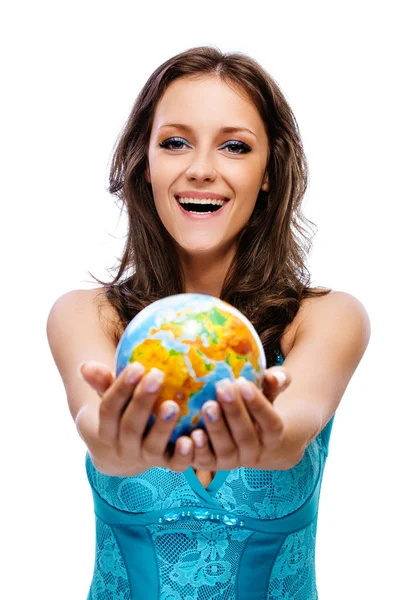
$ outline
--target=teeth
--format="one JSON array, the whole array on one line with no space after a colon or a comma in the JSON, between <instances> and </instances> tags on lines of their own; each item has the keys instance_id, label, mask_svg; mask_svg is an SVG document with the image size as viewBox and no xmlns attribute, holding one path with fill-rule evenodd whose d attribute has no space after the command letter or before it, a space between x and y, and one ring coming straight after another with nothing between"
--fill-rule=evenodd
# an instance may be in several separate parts
<instances>
[{"instance_id":1,"label":"teeth","mask_svg":"<svg viewBox=\"0 0 399 600\"><path fill-rule=\"evenodd\" d=\"M188 198L182 198L178 197L178 199L179 203L184 204L192 203L195 204L210 204L222 206L225 202L225 200L210 199Z\"/></svg>"}]
</instances>

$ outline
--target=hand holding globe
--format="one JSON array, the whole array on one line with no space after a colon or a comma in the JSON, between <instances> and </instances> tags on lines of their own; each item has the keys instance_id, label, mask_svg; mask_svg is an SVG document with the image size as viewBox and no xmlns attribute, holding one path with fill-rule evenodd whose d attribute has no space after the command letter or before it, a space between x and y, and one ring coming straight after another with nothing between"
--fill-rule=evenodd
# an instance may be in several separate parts
<instances>
[{"instance_id":1,"label":"hand holding globe","mask_svg":"<svg viewBox=\"0 0 399 600\"><path fill-rule=\"evenodd\" d=\"M142 310L128 325L117 347L115 374L100 362L85 363L81 370L82 376L101 397L101 404L89 403L80 411L75 422L80 435L87 445L92 461L99 471L112 476L133 476L156 466L182 472L192 465L202 469L215 470L234 468L241 466L272 468L284 442L284 424L280 414L273 409L273 401L290 383L290 375L278 367L267 369L262 345L251 323L236 309L216 298L195 294L181 294L157 301ZM225 417L214 422L207 414L205 427L202 406L205 402L222 412ZM219 385L227 383L235 389L236 402L226 402ZM201 433L210 439L203 447L197 447L197 436ZM251 382L253 400L249 403L243 388ZM170 419L166 417L166 409L173 406L179 410ZM230 457L227 464L225 453L228 447Z\"/></svg>"},{"instance_id":2,"label":"hand holding globe","mask_svg":"<svg viewBox=\"0 0 399 600\"><path fill-rule=\"evenodd\" d=\"M203 404L208 400L217 400L215 383L227 378L233 381L239 377L244 377L261 388L266 361L261 342L253 326L245 316L229 304L217 298L201 294L180 294L161 299L146 307L129 323L117 347L115 372L117 377L131 363L140 363L147 373L154 367L164 373L163 383L153 408L153 413L148 421L145 435L152 426L161 404L167 400L172 400L180 406L180 413L170 439L170 444L174 443L179 436L188 435L196 428L206 428L200 412Z\"/></svg>"}]
</instances>

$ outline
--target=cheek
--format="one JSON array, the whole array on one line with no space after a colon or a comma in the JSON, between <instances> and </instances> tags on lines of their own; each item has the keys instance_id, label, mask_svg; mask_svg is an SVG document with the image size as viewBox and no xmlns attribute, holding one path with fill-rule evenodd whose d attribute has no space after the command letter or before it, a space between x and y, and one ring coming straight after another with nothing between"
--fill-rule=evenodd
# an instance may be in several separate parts
<instances>
[{"instance_id":1,"label":"cheek","mask_svg":"<svg viewBox=\"0 0 399 600\"><path fill-rule=\"evenodd\" d=\"M162 167L157 163L153 163L151 166L151 182L152 190L155 202L158 200L159 204L161 204L161 200L164 201L165 197L168 193L168 190L171 186L170 173L168 174L168 170Z\"/></svg>"},{"instance_id":2,"label":"cheek","mask_svg":"<svg viewBox=\"0 0 399 600\"><path fill-rule=\"evenodd\" d=\"M178 177L180 172L176 169L176 165L168 165L163 161L155 161L151 166L151 181L154 197L165 198L170 193L174 183Z\"/></svg>"},{"instance_id":3,"label":"cheek","mask_svg":"<svg viewBox=\"0 0 399 600\"><path fill-rule=\"evenodd\" d=\"M155 193L154 194L154 201L155 207L162 221L163 219L164 221L164 217L166 214L165 205L165 201L161 201L160 197Z\"/></svg>"},{"instance_id":4,"label":"cheek","mask_svg":"<svg viewBox=\"0 0 399 600\"><path fill-rule=\"evenodd\" d=\"M243 163L244 161L238 164L238 160L228 171L224 171L225 176L235 191L237 195L251 197L255 195L256 196L260 188L262 179L262 173L260 171L259 166L257 161Z\"/></svg>"},{"instance_id":5,"label":"cheek","mask_svg":"<svg viewBox=\"0 0 399 600\"><path fill-rule=\"evenodd\" d=\"M258 172L247 172L240 178L235 177L233 185L235 192L235 196L239 199L240 209L249 210L251 206L255 204L261 187L261 181L259 184L259 176Z\"/></svg>"},{"instance_id":6,"label":"cheek","mask_svg":"<svg viewBox=\"0 0 399 600\"><path fill-rule=\"evenodd\" d=\"M159 189L159 194L153 188L153 192L155 208L161 221L163 225L169 232L171 226L173 226L173 222L171 204L166 192Z\"/></svg>"}]
</instances>

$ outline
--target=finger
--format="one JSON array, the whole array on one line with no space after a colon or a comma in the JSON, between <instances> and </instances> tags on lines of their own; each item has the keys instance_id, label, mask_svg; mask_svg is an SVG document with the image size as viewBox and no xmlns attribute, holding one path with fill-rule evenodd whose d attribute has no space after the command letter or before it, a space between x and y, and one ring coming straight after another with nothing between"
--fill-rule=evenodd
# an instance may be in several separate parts
<instances>
[{"instance_id":1,"label":"finger","mask_svg":"<svg viewBox=\"0 0 399 600\"><path fill-rule=\"evenodd\" d=\"M106 364L95 361L91 361L86 363L82 363L79 365L78 374L80 374L82 379L85 381L102 397L105 392L112 384L115 379L115 375Z\"/></svg>"},{"instance_id":2,"label":"finger","mask_svg":"<svg viewBox=\"0 0 399 600\"><path fill-rule=\"evenodd\" d=\"M119 423L118 443L122 446L129 446L130 449L136 449L138 453L141 453L142 440L145 429L153 410L154 405L159 393L165 376L164 372L156 368L152 368L138 383L131 399L127 404Z\"/></svg>"},{"instance_id":3,"label":"finger","mask_svg":"<svg viewBox=\"0 0 399 600\"><path fill-rule=\"evenodd\" d=\"M216 461L215 456L209 445L209 440L206 432L201 429L197 429L192 432L190 436L194 443L194 451L193 464L196 469L207 470L212 471L216 469Z\"/></svg>"},{"instance_id":4,"label":"finger","mask_svg":"<svg viewBox=\"0 0 399 600\"><path fill-rule=\"evenodd\" d=\"M144 459L153 464L164 466L165 460L165 454L167 446L179 415L180 409L177 403L170 400L162 402L155 421L145 438L142 447L142 455Z\"/></svg>"},{"instance_id":5,"label":"finger","mask_svg":"<svg viewBox=\"0 0 399 600\"><path fill-rule=\"evenodd\" d=\"M253 421L241 396L240 389L236 384L225 378L216 385L217 395L222 407L231 435L238 450L239 458L239 464L244 466L256 462L260 456L261 450L260 442Z\"/></svg>"},{"instance_id":6,"label":"finger","mask_svg":"<svg viewBox=\"0 0 399 600\"><path fill-rule=\"evenodd\" d=\"M107 443L114 444L118 437L119 423L121 416L126 405L130 400L138 382L142 376L145 370L144 366L139 363L132 363L125 368L115 381L113 385L105 392L102 398L99 409L100 416L99 429L99 435L100 439Z\"/></svg>"},{"instance_id":7,"label":"finger","mask_svg":"<svg viewBox=\"0 0 399 600\"><path fill-rule=\"evenodd\" d=\"M186 436L182 436L177 439L172 457L169 459L168 463L167 468L174 471L181 472L185 471L189 467L192 462L194 450L193 442L190 437Z\"/></svg>"},{"instance_id":8,"label":"finger","mask_svg":"<svg viewBox=\"0 0 399 600\"><path fill-rule=\"evenodd\" d=\"M230 469L232 464L238 465L238 450L233 440L225 420L218 402L212 401L208 401L204 403L201 411L209 438L215 455L217 469Z\"/></svg>"},{"instance_id":9,"label":"finger","mask_svg":"<svg viewBox=\"0 0 399 600\"><path fill-rule=\"evenodd\" d=\"M267 398L270 402L274 402L278 395L286 389L290 385L291 381L291 376L287 370L279 367L272 367L265 370L262 388L263 393Z\"/></svg>"},{"instance_id":10,"label":"finger","mask_svg":"<svg viewBox=\"0 0 399 600\"><path fill-rule=\"evenodd\" d=\"M260 432L260 437L264 445L269 444L271 436L275 435L278 437L281 433L283 429L283 422L280 416L271 403L254 384L239 376L237 380L237 384L240 389L241 393L247 404L248 410L255 420L258 425Z\"/></svg>"}]
</instances>

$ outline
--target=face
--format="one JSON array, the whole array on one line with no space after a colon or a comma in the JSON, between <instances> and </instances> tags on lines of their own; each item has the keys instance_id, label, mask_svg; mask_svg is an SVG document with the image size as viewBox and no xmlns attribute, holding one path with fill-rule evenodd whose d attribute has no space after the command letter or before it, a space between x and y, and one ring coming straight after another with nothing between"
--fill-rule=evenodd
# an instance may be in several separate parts
<instances>
[{"instance_id":1,"label":"face","mask_svg":"<svg viewBox=\"0 0 399 600\"><path fill-rule=\"evenodd\" d=\"M151 185L156 208L163 224L176 243L179 250L191 256L210 256L228 252L234 248L238 235L248 221L252 213L260 190L268 190L268 179L265 173L269 151L268 139L263 122L256 108L239 90L235 91L216 77L207 76L200 79L180 78L170 84L157 106L150 137L146 178ZM207 199L214 194L229 199L218 203L179 203L175 196L193 197L196 192L204 192ZM238 127L239 131L223 132L222 127Z\"/></svg>"}]
</instances>

